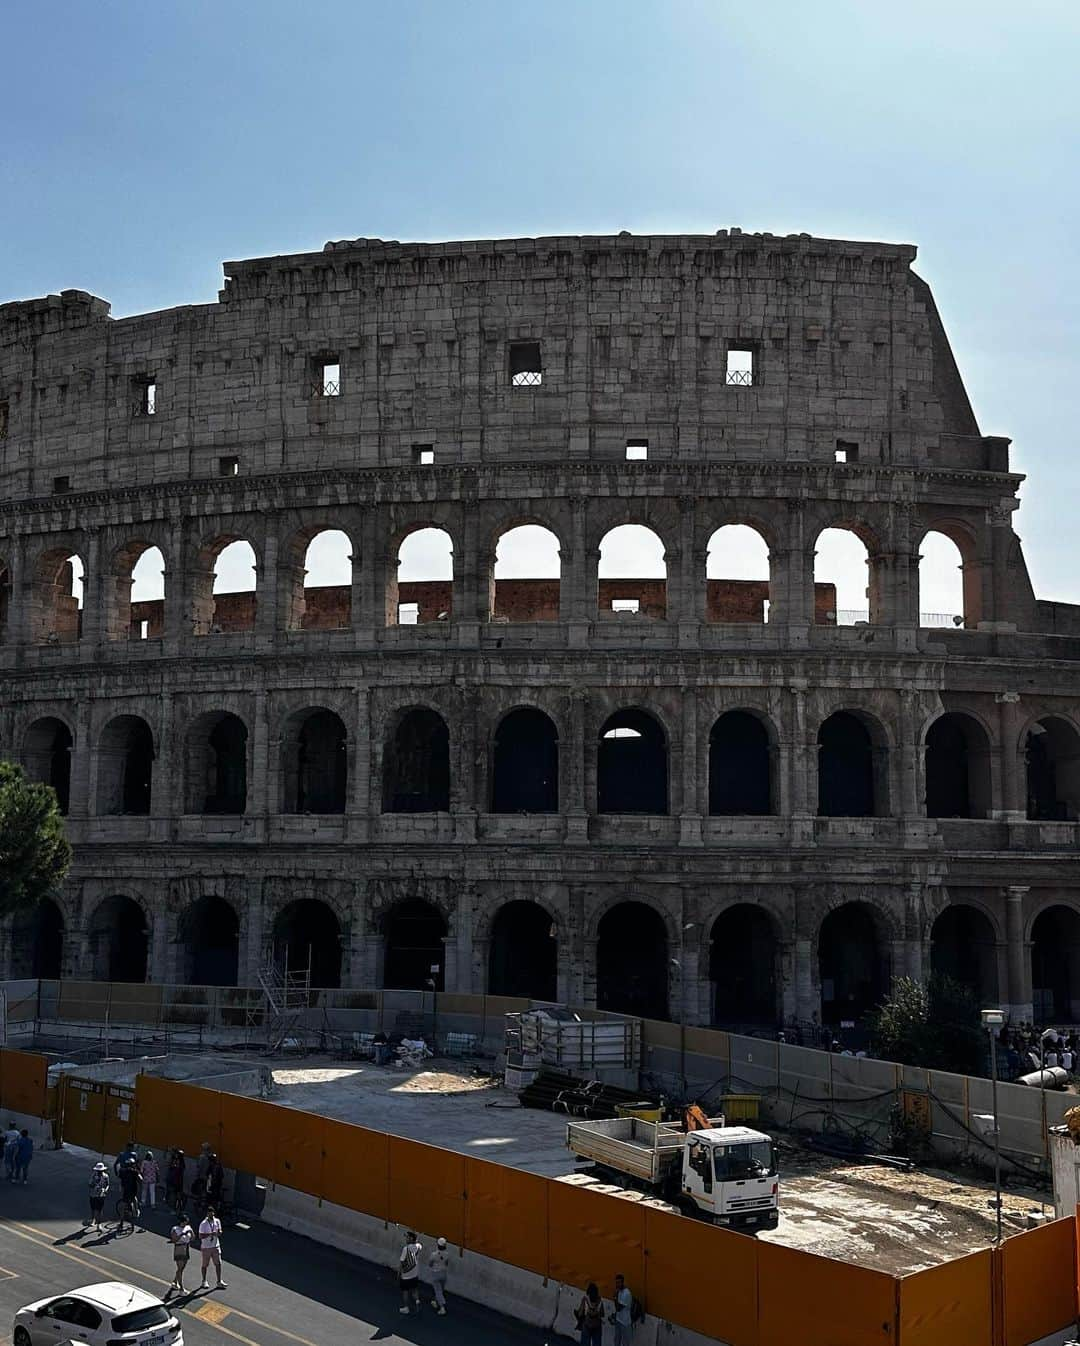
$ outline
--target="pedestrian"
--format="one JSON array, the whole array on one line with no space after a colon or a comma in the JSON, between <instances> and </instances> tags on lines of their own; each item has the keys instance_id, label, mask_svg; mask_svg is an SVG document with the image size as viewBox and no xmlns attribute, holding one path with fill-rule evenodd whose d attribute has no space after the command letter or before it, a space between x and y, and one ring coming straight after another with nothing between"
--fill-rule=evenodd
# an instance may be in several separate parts
<instances>
[{"instance_id":1,"label":"pedestrian","mask_svg":"<svg viewBox=\"0 0 1080 1346\"><path fill-rule=\"evenodd\" d=\"M185 1158L183 1149L173 1149L170 1154L166 1170L166 1199L169 1206L176 1210L181 1202L184 1194L185 1174Z\"/></svg>"},{"instance_id":2,"label":"pedestrian","mask_svg":"<svg viewBox=\"0 0 1080 1346\"><path fill-rule=\"evenodd\" d=\"M156 1200L156 1189L159 1179L159 1166L152 1152L146 1151L139 1167L141 1186L141 1205L154 1209Z\"/></svg>"},{"instance_id":3,"label":"pedestrian","mask_svg":"<svg viewBox=\"0 0 1080 1346\"><path fill-rule=\"evenodd\" d=\"M445 1297L445 1288L448 1276L449 1260L447 1249L447 1240L443 1237L439 1237L429 1259L428 1266L433 1294L433 1306L439 1316L445 1316L447 1312Z\"/></svg>"},{"instance_id":4,"label":"pedestrian","mask_svg":"<svg viewBox=\"0 0 1080 1346\"><path fill-rule=\"evenodd\" d=\"M121 1196L120 1201L127 1206L129 1212L131 1229L134 1230L134 1209L137 1204L139 1179L138 1171L134 1158L129 1157L119 1171L119 1179ZM117 1232L123 1232L124 1220L122 1214L118 1221Z\"/></svg>"},{"instance_id":5,"label":"pedestrian","mask_svg":"<svg viewBox=\"0 0 1080 1346\"><path fill-rule=\"evenodd\" d=\"M190 1256L190 1248L195 1238L195 1234L186 1214L180 1211L177 1216L169 1236L172 1247L174 1262L174 1277L165 1298L168 1298L174 1290L182 1294L185 1290L184 1277Z\"/></svg>"},{"instance_id":6,"label":"pedestrian","mask_svg":"<svg viewBox=\"0 0 1080 1346\"><path fill-rule=\"evenodd\" d=\"M138 1164L138 1154L134 1139L129 1139L124 1149L118 1154L114 1163L114 1173L119 1176L123 1168L130 1162Z\"/></svg>"},{"instance_id":7,"label":"pedestrian","mask_svg":"<svg viewBox=\"0 0 1080 1346\"><path fill-rule=\"evenodd\" d=\"M419 1273L422 1248L414 1231L408 1230L399 1257L398 1270L399 1286L402 1297L402 1307L398 1310L400 1314L418 1313L420 1309L419 1290Z\"/></svg>"},{"instance_id":8,"label":"pedestrian","mask_svg":"<svg viewBox=\"0 0 1080 1346\"><path fill-rule=\"evenodd\" d=\"M105 1200L110 1186L109 1174L106 1165L99 1161L92 1168L89 1183L89 1200L90 1214L89 1219L85 1222L86 1226L93 1224L94 1228L100 1230Z\"/></svg>"},{"instance_id":9,"label":"pedestrian","mask_svg":"<svg viewBox=\"0 0 1080 1346\"><path fill-rule=\"evenodd\" d=\"M28 1180L28 1171L33 1155L34 1148L32 1139L29 1134L28 1129L24 1128L21 1132L16 1146L16 1157L15 1180L26 1184Z\"/></svg>"},{"instance_id":10,"label":"pedestrian","mask_svg":"<svg viewBox=\"0 0 1080 1346\"><path fill-rule=\"evenodd\" d=\"M603 1302L596 1283L589 1282L575 1315L580 1334L580 1346L602 1346L603 1315L604 1316Z\"/></svg>"},{"instance_id":11,"label":"pedestrian","mask_svg":"<svg viewBox=\"0 0 1080 1346\"><path fill-rule=\"evenodd\" d=\"M204 1195L207 1205L213 1205L216 1209L220 1209L224 1195L225 1172L217 1153L212 1153L209 1157L204 1183Z\"/></svg>"},{"instance_id":12,"label":"pedestrian","mask_svg":"<svg viewBox=\"0 0 1080 1346\"><path fill-rule=\"evenodd\" d=\"M208 1290L207 1273L209 1265L213 1262L216 1274L216 1288L227 1288L227 1284L222 1278L221 1248L220 1241L222 1226L213 1206L208 1206L204 1218L199 1226L202 1272L201 1290Z\"/></svg>"},{"instance_id":13,"label":"pedestrian","mask_svg":"<svg viewBox=\"0 0 1080 1346\"><path fill-rule=\"evenodd\" d=\"M4 1136L3 1148L6 1176L9 1181L14 1181L14 1173L18 1142L20 1134L14 1121L10 1120Z\"/></svg>"},{"instance_id":14,"label":"pedestrian","mask_svg":"<svg viewBox=\"0 0 1080 1346\"><path fill-rule=\"evenodd\" d=\"M633 1298L622 1274L615 1276L615 1285L613 1297L614 1311L610 1319L614 1327L614 1346L630 1346L633 1323L632 1314Z\"/></svg>"}]
</instances>

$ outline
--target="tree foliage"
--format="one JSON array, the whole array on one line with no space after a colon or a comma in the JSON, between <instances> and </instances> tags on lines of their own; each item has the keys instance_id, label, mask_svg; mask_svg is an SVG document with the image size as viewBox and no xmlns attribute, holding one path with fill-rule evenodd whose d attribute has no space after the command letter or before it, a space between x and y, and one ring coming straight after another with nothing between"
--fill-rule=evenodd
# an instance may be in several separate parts
<instances>
[{"instance_id":1,"label":"tree foliage","mask_svg":"<svg viewBox=\"0 0 1080 1346\"><path fill-rule=\"evenodd\" d=\"M13 763L0 760L0 916L33 909L41 899L56 894L68 870L71 859L71 849L66 839L55 792L50 786L28 782L22 769Z\"/></svg>"},{"instance_id":2,"label":"tree foliage","mask_svg":"<svg viewBox=\"0 0 1080 1346\"><path fill-rule=\"evenodd\" d=\"M873 1030L875 1050L884 1058L900 1063L965 1074L982 1074L985 1068L987 1044L981 1026L978 1001L967 987L950 978L935 973L926 984L909 978L898 978L875 1016Z\"/></svg>"}]
</instances>

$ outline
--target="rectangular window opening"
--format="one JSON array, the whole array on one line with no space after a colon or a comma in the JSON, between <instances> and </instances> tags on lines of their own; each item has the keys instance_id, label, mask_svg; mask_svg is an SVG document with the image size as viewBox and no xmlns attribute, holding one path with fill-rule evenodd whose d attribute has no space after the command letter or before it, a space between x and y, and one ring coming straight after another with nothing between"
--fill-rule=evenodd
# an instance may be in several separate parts
<instances>
[{"instance_id":1,"label":"rectangular window opening","mask_svg":"<svg viewBox=\"0 0 1080 1346\"><path fill-rule=\"evenodd\" d=\"M56 494L68 492L71 488L69 476L58 476L53 479L52 492Z\"/></svg>"},{"instance_id":2,"label":"rectangular window opening","mask_svg":"<svg viewBox=\"0 0 1080 1346\"><path fill-rule=\"evenodd\" d=\"M412 444L412 451L413 462L418 465L433 465L435 460L434 449L434 445L430 444Z\"/></svg>"},{"instance_id":3,"label":"rectangular window opening","mask_svg":"<svg viewBox=\"0 0 1080 1346\"><path fill-rule=\"evenodd\" d=\"M314 397L338 397L341 392L341 378L340 363L338 357L320 357L314 361L314 375L312 392Z\"/></svg>"},{"instance_id":4,"label":"rectangular window opening","mask_svg":"<svg viewBox=\"0 0 1080 1346\"><path fill-rule=\"evenodd\" d=\"M398 624L402 626L407 625L417 625L419 620L419 604L416 602L398 603Z\"/></svg>"},{"instance_id":5,"label":"rectangular window opening","mask_svg":"<svg viewBox=\"0 0 1080 1346\"><path fill-rule=\"evenodd\" d=\"M858 443L837 439L834 458L836 463L852 463L858 460Z\"/></svg>"},{"instance_id":6,"label":"rectangular window opening","mask_svg":"<svg viewBox=\"0 0 1080 1346\"><path fill-rule=\"evenodd\" d=\"M139 640L147 640L149 635L149 619L142 619L139 623Z\"/></svg>"},{"instance_id":7,"label":"rectangular window opening","mask_svg":"<svg viewBox=\"0 0 1080 1346\"><path fill-rule=\"evenodd\" d=\"M642 461L647 460L649 443L647 439L629 439L626 442L625 455L626 461Z\"/></svg>"},{"instance_id":8,"label":"rectangular window opening","mask_svg":"<svg viewBox=\"0 0 1080 1346\"><path fill-rule=\"evenodd\" d=\"M732 386L752 386L754 382L754 353L751 347L729 346L727 350L726 375L726 384Z\"/></svg>"},{"instance_id":9,"label":"rectangular window opening","mask_svg":"<svg viewBox=\"0 0 1080 1346\"><path fill-rule=\"evenodd\" d=\"M135 379L135 400L133 409L136 416L152 416L156 414L156 397L157 393L156 376L143 376Z\"/></svg>"},{"instance_id":10,"label":"rectangular window opening","mask_svg":"<svg viewBox=\"0 0 1080 1346\"><path fill-rule=\"evenodd\" d=\"M238 476L239 468L239 458L234 456L227 456L218 458L218 475L222 477Z\"/></svg>"},{"instance_id":11,"label":"rectangular window opening","mask_svg":"<svg viewBox=\"0 0 1080 1346\"><path fill-rule=\"evenodd\" d=\"M509 371L511 385L515 387L528 387L542 385L542 369L540 343L536 341L511 342L509 350Z\"/></svg>"},{"instance_id":12,"label":"rectangular window opening","mask_svg":"<svg viewBox=\"0 0 1080 1346\"><path fill-rule=\"evenodd\" d=\"M5 400L0 400L0 440L5 440L8 436L10 409L9 401Z\"/></svg>"},{"instance_id":13,"label":"rectangular window opening","mask_svg":"<svg viewBox=\"0 0 1080 1346\"><path fill-rule=\"evenodd\" d=\"M637 598L628 598L624 599L613 599L611 606L614 613L633 613L635 614L640 612L640 600Z\"/></svg>"}]
</instances>

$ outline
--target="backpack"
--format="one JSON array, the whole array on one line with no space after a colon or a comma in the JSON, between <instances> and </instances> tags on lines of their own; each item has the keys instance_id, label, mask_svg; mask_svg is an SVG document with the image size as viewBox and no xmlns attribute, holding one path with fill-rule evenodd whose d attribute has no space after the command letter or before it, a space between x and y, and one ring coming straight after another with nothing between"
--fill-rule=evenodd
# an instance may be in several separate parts
<instances>
[{"instance_id":1,"label":"backpack","mask_svg":"<svg viewBox=\"0 0 1080 1346\"><path fill-rule=\"evenodd\" d=\"M632 1324L636 1324L645 1320L646 1316L644 1306L638 1298L634 1297L631 1304L630 1315Z\"/></svg>"}]
</instances>

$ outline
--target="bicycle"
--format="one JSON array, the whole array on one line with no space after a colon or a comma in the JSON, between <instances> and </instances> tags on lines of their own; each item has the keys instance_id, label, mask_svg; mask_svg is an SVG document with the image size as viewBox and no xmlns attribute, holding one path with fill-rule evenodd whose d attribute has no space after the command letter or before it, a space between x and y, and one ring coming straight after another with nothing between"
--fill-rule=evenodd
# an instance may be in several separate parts
<instances>
[{"instance_id":1,"label":"bicycle","mask_svg":"<svg viewBox=\"0 0 1080 1346\"><path fill-rule=\"evenodd\" d=\"M116 1213L118 1225L122 1226L127 1223L134 1227L135 1221L141 1217L141 1207L137 1197L133 1197L130 1201L122 1196L116 1203Z\"/></svg>"}]
</instances>

